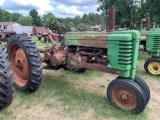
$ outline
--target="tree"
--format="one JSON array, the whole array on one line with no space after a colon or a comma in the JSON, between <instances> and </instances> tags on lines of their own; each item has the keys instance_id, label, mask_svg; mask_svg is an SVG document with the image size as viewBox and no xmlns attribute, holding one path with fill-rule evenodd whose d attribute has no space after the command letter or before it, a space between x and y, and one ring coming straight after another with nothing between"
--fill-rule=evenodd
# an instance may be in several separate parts
<instances>
[{"instance_id":1,"label":"tree","mask_svg":"<svg viewBox=\"0 0 160 120\"><path fill-rule=\"evenodd\" d=\"M19 18L18 23L25 26L32 26L33 25L33 21L32 17L28 16L24 17L26 16L22 16L20 17Z\"/></svg>"},{"instance_id":2,"label":"tree","mask_svg":"<svg viewBox=\"0 0 160 120\"><path fill-rule=\"evenodd\" d=\"M143 7L146 13L147 12L151 14L151 20L154 21L158 21L156 20L160 19L160 6L159 8L160 4L159 0L146 0L146 1L143 6Z\"/></svg>"},{"instance_id":3,"label":"tree","mask_svg":"<svg viewBox=\"0 0 160 120\"><path fill-rule=\"evenodd\" d=\"M81 24L82 19L79 15L78 15L74 17L73 20L74 25L77 26L80 22Z\"/></svg>"},{"instance_id":4,"label":"tree","mask_svg":"<svg viewBox=\"0 0 160 120\"><path fill-rule=\"evenodd\" d=\"M11 22L12 21L12 17L11 13L7 11L0 8L0 21L7 22Z\"/></svg>"},{"instance_id":5,"label":"tree","mask_svg":"<svg viewBox=\"0 0 160 120\"><path fill-rule=\"evenodd\" d=\"M48 14L44 14L42 18L43 20L43 26L47 27L48 28L52 29L52 24L54 24L56 18L55 17L52 13L49 12Z\"/></svg>"},{"instance_id":6,"label":"tree","mask_svg":"<svg viewBox=\"0 0 160 120\"><path fill-rule=\"evenodd\" d=\"M138 15L140 10L142 9L139 9L141 4L144 3L144 0L137 0L139 1L135 0L98 0L98 2L99 6L97 10L98 10L106 11L106 14L108 14L107 10L110 6L114 6L116 10L116 25L123 27L128 27L132 29L134 25L138 23L140 18L138 17L143 17Z\"/></svg>"},{"instance_id":7,"label":"tree","mask_svg":"<svg viewBox=\"0 0 160 120\"><path fill-rule=\"evenodd\" d=\"M42 22L40 16L38 14L37 10L33 9L29 12L30 17L31 16L33 20L33 25L36 26L42 26Z\"/></svg>"},{"instance_id":8,"label":"tree","mask_svg":"<svg viewBox=\"0 0 160 120\"><path fill-rule=\"evenodd\" d=\"M70 22L66 25L69 27L75 27L73 22Z\"/></svg>"},{"instance_id":9,"label":"tree","mask_svg":"<svg viewBox=\"0 0 160 120\"><path fill-rule=\"evenodd\" d=\"M12 20L12 16L10 12L6 11L4 11L3 17L3 21L7 22L11 22Z\"/></svg>"},{"instance_id":10,"label":"tree","mask_svg":"<svg viewBox=\"0 0 160 120\"><path fill-rule=\"evenodd\" d=\"M12 13L12 21L14 22L18 22L20 16L21 18L22 16L22 15L18 13Z\"/></svg>"},{"instance_id":11,"label":"tree","mask_svg":"<svg viewBox=\"0 0 160 120\"><path fill-rule=\"evenodd\" d=\"M97 9L99 12L101 10L106 12L107 13L108 8L111 6L115 5L117 1L118 0L98 0L99 7Z\"/></svg>"},{"instance_id":12,"label":"tree","mask_svg":"<svg viewBox=\"0 0 160 120\"><path fill-rule=\"evenodd\" d=\"M83 23L81 23L76 26L79 28L89 28L91 26Z\"/></svg>"},{"instance_id":13,"label":"tree","mask_svg":"<svg viewBox=\"0 0 160 120\"><path fill-rule=\"evenodd\" d=\"M89 24L90 23L89 16L85 13L82 17L82 23Z\"/></svg>"}]
</instances>

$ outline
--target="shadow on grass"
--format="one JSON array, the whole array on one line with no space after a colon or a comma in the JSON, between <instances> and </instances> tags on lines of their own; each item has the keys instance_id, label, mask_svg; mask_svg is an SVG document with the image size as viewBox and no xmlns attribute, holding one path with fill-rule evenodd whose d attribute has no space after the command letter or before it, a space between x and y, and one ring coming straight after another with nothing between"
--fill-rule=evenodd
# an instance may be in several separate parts
<instances>
[{"instance_id":1,"label":"shadow on grass","mask_svg":"<svg viewBox=\"0 0 160 120\"><path fill-rule=\"evenodd\" d=\"M70 79L66 75L62 74L61 75L52 77L54 76L45 75L43 81L43 83L39 91L40 92L47 91L45 92L51 95L46 95L43 97L54 97L58 98L58 100L62 102L64 106L64 116L77 117L75 118L81 117L81 115L86 113L90 111L91 109L93 112L93 116L96 118L100 117L109 118L111 117L119 119L126 119L129 117L135 119L143 119L148 117L146 113L146 111L138 115L135 115L125 111L126 112L117 109L112 106L108 100L106 96L101 96L95 93L92 93L83 89L84 88L76 88L67 80L65 79ZM67 105L67 110L66 108Z\"/></svg>"},{"instance_id":2,"label":"shadow on grass","mask_svg":"<svg viewBox=\"0 0 160 120\"><path fill-rule=\"evenodd\" d=\"M85 74L75 74L70 72L66 72L64 75L62 70L62 74L52 75L44 75L42 84L41 84L39 89L35 92L31 94L20 92L16 90L14 98L15 97L12 110L8 109L4 109L2 112L3 115L0 118L4 118L8 119L8 117L12 115L16 110L17 109L21 108L30 110L33 106L40 105L44 107L46 109L59 109L59 101L60 103L60 108L62 108L63 109L62 114L64 118L68 118L69 117L74 119L78 119L85 118L85 116L89 114L91 115L93 119L107 119L111 118L116 119L134 119L139 120L148 119L148 111L147 109L142 113L138 115L135 115L128 112L119 110L113 107L108 100L106 96L99 95L98 93L93 93L82 88L78 88L73 85L73 80L77 81L81 79L81 77L85 77L85 80L87 80L87 75L92 76L94 79L94 76L98 77L101 76L101 73L97 73L95 72L89 71Z\"/></svg>"},{"instance_id":3,"label":"shadow on grass","mask_svg":"<svg viewBox=\"0 0 160 120\"><path fill-rule=\"evenodd\" d=\"M151 58L151 55L146 52L139 52L138 56L138 60L142 60L146 61L147 59Z\"/></svg>"}]
</instances>

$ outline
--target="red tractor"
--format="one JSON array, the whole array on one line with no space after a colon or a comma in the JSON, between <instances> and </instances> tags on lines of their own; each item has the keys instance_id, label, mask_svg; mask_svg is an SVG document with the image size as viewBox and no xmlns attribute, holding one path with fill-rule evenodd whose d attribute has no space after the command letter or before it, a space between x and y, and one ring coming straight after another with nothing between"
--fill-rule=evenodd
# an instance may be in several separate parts
<instances>
[{"instance_id":1,"label":"red tractor","mask_svg":"<svg viewBox=\"0 0 160 120\"><path fill-rule=\"evenodd\" d=\"M7 44L8 44L9 40L10 37L16 34L16 32L15 31L5 30L1 30L0 35L0 42L2 46L6 48Z\"/></svg>"},{"instance_id":2,"label":"red tractor","mask_svg":"<svg viewBox=\"0 0 160 120\"><path fill-rule=\"evenodd\" d=\"M59 38L59 35L57 34L52 32L52 31L45 27L34 27L33 30L33 35L36 35L39 39L40 40L42 41L40 42L48 42L46 41L50 42L51 42L50 36L51 38L52 36L52 39L56 41L57 40L59 40L58 36Z\"/></svg>"}]
</instances>

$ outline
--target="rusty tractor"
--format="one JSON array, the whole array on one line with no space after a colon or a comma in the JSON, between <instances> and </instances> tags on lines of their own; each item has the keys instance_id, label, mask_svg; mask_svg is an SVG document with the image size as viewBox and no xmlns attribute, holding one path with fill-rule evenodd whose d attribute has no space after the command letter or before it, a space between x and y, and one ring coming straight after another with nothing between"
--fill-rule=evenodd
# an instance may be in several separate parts
<instances>
[{"instance_id":1,"label":"rusty tractor","mask_svg":"<svg viewBox=\"0 0 160 120\"><path fill-rule=\"evenodd\" d=\"M0 33L0 42L3 47L6 48L9 41L9 39L11 36L16 34L16 32L8 30L1 30Z\"/></svg>"},{"instance_id":2,"label":"rusty tractor","mask_svg":"<svg viewBox=\"0 0 160 120\"><path fill-rule=\"evenodd\" d=\"M59 40L59 35L55 33L54 33L45 27L34 27L33 30L33 35L36 35L41 42L48 42L46 41L51 42L51 39L54 39L55 41Z\"/></svg>"},{"instance_id":3,"label":"rusty tractor","mask_svg":"<svg viewBox=\"0 0 160 120\"><path fill-rule=\"evenodd\" d=\"M141 39L140 43L144 46L144 50L148 52L152 57L147 60L146 61L144 65L144 70L145 68L146 73L153 75L160 76L160 29L155 27L156 25L156 23L154 23L154 28L152 29L150 29L150 15L148 12L146 15L146 19L144 19L142 20L146 22L146 30L140 31L141 35ZM159 25L159 22L158 23Z\"/></svg>"},{"instance_id":4,"label":"rusty tractor","mask_svg":"<svg viewBox=\"0 0 160 120\"><path fill-rule=\"evenodd\" d=\"M71 70L84 68L89 69L100 71L117 75L118 77L109 84L107 88L107 95L108 99L115 107L120 109L129 111L137 114L143 111L149 101L150 97L150 91L148 86L146 82L140 77L136 73L137 61L139 45L140 38L140 34L137 30L125 31L114 31L115 25L115 18L114 16L115 12L113 8L109 8L109 28L108 32L82 32L66 33L62 42L61 46L57 47L52 38L51 41L53 46L49 47L38 49L35 44L31 39L31 38L24 35L14 35L11 39L7 48L7 51L9 55L9 60L11 63L11 70L13 70L13 78L15 87L19 90L32 92L37 90L42 80L42 62L46 63L49 70L50 69L57 70L62 68ZM41 58L40 53L44 54L43 58Z\"/></svg>"},{"instance_id":5,"label":"rusty tractor","mask_svg":"<svg viewBox=\"0 0 160 120\"><path fill-rule=\"evenodd\" d=\"M0 110L2 110L2 109L7 107L12 103L14 90L13 87L12 72L10 69L10 61L9 63L7 56L8 58L8 56L5 51L3 47L0 44Z\"/></svg>"}]
</instances>

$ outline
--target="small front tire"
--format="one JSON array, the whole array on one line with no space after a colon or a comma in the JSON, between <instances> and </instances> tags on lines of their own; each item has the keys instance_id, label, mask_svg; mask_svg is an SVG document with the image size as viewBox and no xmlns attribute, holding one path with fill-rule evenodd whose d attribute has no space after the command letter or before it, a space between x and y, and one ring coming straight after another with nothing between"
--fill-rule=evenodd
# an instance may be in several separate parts
<instances>
[{"instance_id":1,"label":"small front tire","mask_svg":"<svg viewBox=\"0 0 160 120\"><path fill-rule=\"evenodd\" d=\"M160 58L150 58L145 62L144 67L144 68L146 72L147 73L151 75L160 76Z\"/></svg>"},{"instance_id":2,"label":"small front tire","mask_svg":"<svg viewBox=\"0 0 160 120\"><path fill-rule=\"evenodd\" d=\"M150 91L149 87L145 81L140 77L136 75L134 81L135 82L142 88L146 95L147 101L146 105L149 101L150 97Z\"/></svg>"},{"instance_id":3,"label":"small front tire","mask_svg":"<svg viewBox=\"0 0 160 120\"><path fill-rule=\"evenodd\" d=\"M146 96L144 92L140 86L136 83L135 82L128 79L118 78L117 79L112 81L109 85L107 89L107 96L110 102L116 107L120 109L130 111L137 114L141 112L145 109L146 103Z\"/></svg>"}]
</instances>

